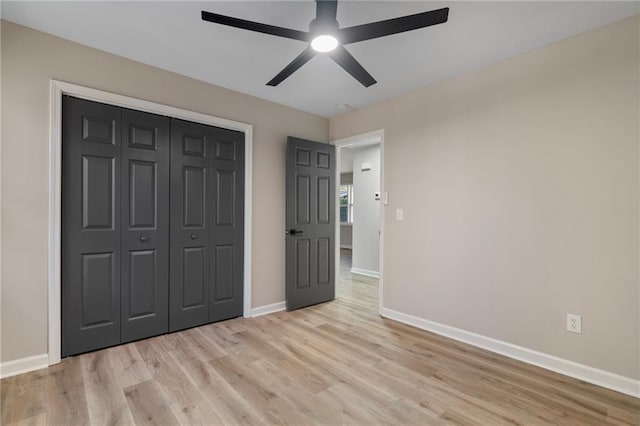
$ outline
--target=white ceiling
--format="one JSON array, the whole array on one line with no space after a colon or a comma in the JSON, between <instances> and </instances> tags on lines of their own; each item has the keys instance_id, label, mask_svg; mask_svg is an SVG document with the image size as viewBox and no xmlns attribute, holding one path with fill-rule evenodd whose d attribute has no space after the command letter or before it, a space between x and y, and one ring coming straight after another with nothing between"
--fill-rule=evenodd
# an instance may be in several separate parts
<instances>
[{"instance_id":1,"label":"white ceiling","mask_svg":"<svg viewBox=\"0 0 640 426\"><path fill-rule=\"evenodd\" d=\"M5 19L112 53L224 87L328 117L342 113L336 105L345 104L357 108L440 81L640 12L640 2L545 2L373 1L341 1L338 5L338 20L343 27L381 20L443 7L450 7L449 22L442 25L350 45L346 47L379 83L366 89L324 55L318 55L276 88L264 85L306 47L302 42L222 26L201 21L200 12L204 10L306 31L315 13L314 1L302 1L164 2L76 2L20 2L2 1L1 15Z\"/></svg>"}]
</instances>

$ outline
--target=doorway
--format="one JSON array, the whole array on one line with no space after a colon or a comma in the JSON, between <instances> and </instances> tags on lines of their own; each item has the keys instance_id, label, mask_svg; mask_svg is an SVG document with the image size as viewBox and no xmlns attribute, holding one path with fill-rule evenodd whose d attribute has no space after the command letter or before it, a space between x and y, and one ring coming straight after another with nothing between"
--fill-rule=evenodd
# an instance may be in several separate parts
<instances>
[{"instance_id":1,"label":"doorway","mask_svg":"<svg viewBox=\"0 0 640 426\"><path fill-rule=\"evenodd\" d=\"M337 156L337 210L336 217L340 220L336 229L336 265L341 265L336 270L336 292L337 296L368 304L379 311L382 305L382 243L384 235L383 228L383 208L386 199L383 187L383 155L384 133L382 129L373 132L335 141Z\"/></svg>"}]
</instances>

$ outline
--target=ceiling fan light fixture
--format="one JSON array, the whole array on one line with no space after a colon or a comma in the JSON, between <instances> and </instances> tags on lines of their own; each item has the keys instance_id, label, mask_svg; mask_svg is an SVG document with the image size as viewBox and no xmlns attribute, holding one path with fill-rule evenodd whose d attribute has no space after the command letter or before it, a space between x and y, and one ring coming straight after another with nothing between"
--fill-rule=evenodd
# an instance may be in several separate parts
<instances>
[{"instance_id":1,"label":"ceiling fan light fixture","mask_svg":"<svg viewBox=\"0 0 640 426\"><path fill-rule=\"evenodd\" d=\"M338 40L333 36L329 34L323 34L313 38L311 42L311 47L315 50L319 52L328 52L334 50L338 45Z\"/></svg>"},{"instance_id":2,"label":"ceiling fan light fixture","mask_svg":"<svg viewBox=\"0 0 640 426\"><path fill-rule=\"evenodd\" d=\"M309 43L304 50L266 84L273 87L278 85L310 60L318 53L332 52L328 56L336 63L366 88L377 82L367 71L343 46L349 44L415 30L447 22L449 9L448 7L410 15L348 27L341 27L336 19L338 0L315 0L316 8L315 18L310 22L308 31L303 31L256 22L205 11L201 11L201 18L205 21L237 28L300 41Z\"/></svg>"}]
</instances>

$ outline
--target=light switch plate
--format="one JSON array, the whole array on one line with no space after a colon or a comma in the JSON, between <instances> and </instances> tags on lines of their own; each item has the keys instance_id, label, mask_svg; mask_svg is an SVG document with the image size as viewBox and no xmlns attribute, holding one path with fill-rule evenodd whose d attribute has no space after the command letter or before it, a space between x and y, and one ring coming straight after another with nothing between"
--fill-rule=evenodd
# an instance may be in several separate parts
<instances>
[{"instance_id":1,"label":"light switch plate","mask_svg":"<svg viewBox=\"0 0 640 426\"><path fill-rule=\"evenodd\" d=\"M397 221L402 221L403 219L403 209L396 209L395 214L395 215Z\"/></svg>"}]
</instances>

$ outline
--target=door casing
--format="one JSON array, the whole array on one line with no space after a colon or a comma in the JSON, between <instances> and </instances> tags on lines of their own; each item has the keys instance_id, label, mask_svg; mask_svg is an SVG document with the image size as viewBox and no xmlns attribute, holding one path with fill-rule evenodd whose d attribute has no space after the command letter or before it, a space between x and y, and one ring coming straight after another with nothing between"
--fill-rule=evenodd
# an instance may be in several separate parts
<instances>
[{"instance_id":1,"label":"door casing","mask_svg":"<svg viewBox=\"0 0 640 426\"><path fill-rule=\"evenodd\" d=\"M48 312L48 364L52 365L60 362L61 358L61 215L62 173L62 96L66 94L79 98L190 121L243 132L245 149L244 238L244 261L243 270L244 274L243 317L251 317L251 268L252 178L253 125L239 122L143 100L52 79L50 83L50 115L49 154L49 202L47 266Z\"/></svg>"}]
</instances>

